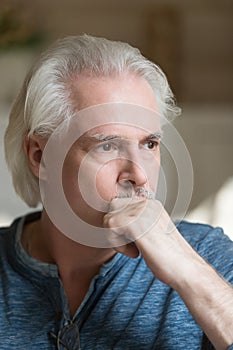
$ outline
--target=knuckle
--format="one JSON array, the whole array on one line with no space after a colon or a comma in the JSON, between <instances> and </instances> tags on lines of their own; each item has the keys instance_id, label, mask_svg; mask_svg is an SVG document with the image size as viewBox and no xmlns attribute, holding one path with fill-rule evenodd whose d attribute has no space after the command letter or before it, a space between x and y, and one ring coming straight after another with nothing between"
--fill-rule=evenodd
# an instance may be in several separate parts
<instances>
[{"instance_id":1,"label":"knuckle","mask_svg":"<svg viewBox=\"0 0 233 350\"><path fill-rule=\"evenodd\" d=\"M116 217L111 215L112 216L109 216L108 222L108 226L111 227L116 227L117 225L116 226L117 222Z\"/></svg>"}]
</instances>

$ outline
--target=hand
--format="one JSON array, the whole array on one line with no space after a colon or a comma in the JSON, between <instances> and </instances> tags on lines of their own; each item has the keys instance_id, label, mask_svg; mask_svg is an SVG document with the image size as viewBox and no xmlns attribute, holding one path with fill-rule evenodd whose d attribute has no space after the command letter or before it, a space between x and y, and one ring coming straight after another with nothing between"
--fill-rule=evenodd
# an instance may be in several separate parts
<instances>
[{"instance_id":1,"label":"hand","mask_svg":"<svg viewBox=\"0 0 233 350\"><path fill-rule=\"evenodd\" d=\"M126 198L114 199L110 205L110 211L104 216L104 226L112 229L115 234L124 235L128 240L135 243L130 243L124 246L115 247L115 250L131 257L137 257L140 250L147 264L157 278L173 287L176 282L178 277L179 279L186 271L189 261L195 253L178 231L160 202L155 200L151 200L139 197L135 197L131 199Z\"/></svg>"}]
</instances>

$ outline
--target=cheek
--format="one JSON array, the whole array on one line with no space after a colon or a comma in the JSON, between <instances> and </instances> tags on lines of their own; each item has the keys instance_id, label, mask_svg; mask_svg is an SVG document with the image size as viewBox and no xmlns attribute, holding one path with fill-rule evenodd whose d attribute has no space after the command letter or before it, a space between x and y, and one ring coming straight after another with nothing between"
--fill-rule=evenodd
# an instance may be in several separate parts
<instances>
[{"instance_id":1,"label":"cheek","mask_svg":"<svg viewBox=\"0 0 233 350\"><path fill-rule=\"evenodd\" d=\"M67 160L65 160L62 171L62 182L63 188L66 194L66 195L73 191L77 188L77 167L73 164L75 163L71 163Z\"/></svg>"},{"instance_id":2,"label":"cheek","mask_svg":"<svg viewBox=\"0 0 233 350\"><path fill-rule=\"evenodd\" d=\"M79 206L81 202L90 208L96 211L106 212L110 201L115 197L116 193L116 179L117 179L115 166L110 162L100 166L100 165L90 160L87 162L83 162L79 168L77 179L77 186L76 184L77 191L74 190L70 197L77 199L75 201Z\"/></svg>"},{"instance_id":3,"label":"cheek","mask_svg":"<svg viewBox=\"0 0 233 350\"><path fill-rule=\"evenodd\" d=\"M116 187L118 175L117 169L115 165L111 162L110 163L103 165L98 171L96 175L96 185L97 191L101 198L105 200L106 201L110 201L116 194Z\"/></svg>"},{"instance_id":4,"label":"cheek","mask_svg":"<svg viewBox=\"0 0 233 350\"><path fill-rule=\"evenodd\" d=\"M154 160L150 163L147 164L145 168L146 168L145 170L147 177L148 182L151 189L155 192L156 192L158 181L159 176L160 172L160 155L158 154Z\"/></svg>"}]
</instances>

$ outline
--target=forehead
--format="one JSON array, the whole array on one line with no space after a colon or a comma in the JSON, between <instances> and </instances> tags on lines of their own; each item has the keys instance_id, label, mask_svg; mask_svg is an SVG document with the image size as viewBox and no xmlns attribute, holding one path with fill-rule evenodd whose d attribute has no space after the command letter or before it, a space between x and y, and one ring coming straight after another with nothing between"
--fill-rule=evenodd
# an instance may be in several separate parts
<instances>
[{"instance_id":1,"label":"forehead","mask_svg":"<svg viewBox=\"0 0 233 350\"><path fill-rule=\"evenodd\" d=\"M83 74L72 80L71 87L71 96L74 109L78 111L97 105L109 103L127 103L136 105L151 109L155 112L158 112L158 105L153 91L150 85L144 78L131 73L123 73L119 76L97 77L90 76Z\"/></svg>"},{"instance_id":2,"label":"forehead","mask_svg":"<svg viewBox=\"0 0 233 350\"><path fill-rule=\"evenodd\" d=\"M77 137L76 141L84 136L94 139L94 135L96 140L102 141L108 137L116 136L121 138L134 139L138 140L148 137L153 134L161 135L160 118L153 111L142 108L136 105L122 104L111 104L106 104L92 107L79 112L79 116L73 120L73 127L69 130Z\"/></svg>"},{"instance_id":3,"label":"forehead","mask_svg":"<svg viewBox=\"0 0 233 350\"><path fill-rule=\"evenodd\" d=\"M138 126L118 123L113 123L109 124L101 125L93 129L88 131L85 135L86 136L92 137L101 140L103 137L103 139L108 136L119 136L123 138L132 139L142 139L152 134L157 134L159 138L160 137L162 133L160 128L159 125L156 129L150 130L145 129Z\"/></svg>"}]
</instances>

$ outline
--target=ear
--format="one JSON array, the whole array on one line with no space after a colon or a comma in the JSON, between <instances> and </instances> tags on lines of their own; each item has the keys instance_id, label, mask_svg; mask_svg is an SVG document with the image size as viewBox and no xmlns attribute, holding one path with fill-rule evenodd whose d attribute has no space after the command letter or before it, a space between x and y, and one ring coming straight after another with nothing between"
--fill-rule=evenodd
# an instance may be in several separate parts
<instances>
[{"instance_id":1,"label":"ear","mask_svg":"<svg viewBox=\"0 0 233 350\"><path fill-rule=\"evenodd\" d=\"M41 179L46 180L46 170L42 160L42 154L46 144L47 141L48 140L40 136L34 134L25 136L24 141L24 150L27 157L29 166L33 174L38 178L39 178L39 174Z\"/></svg>"}]
</instances>

